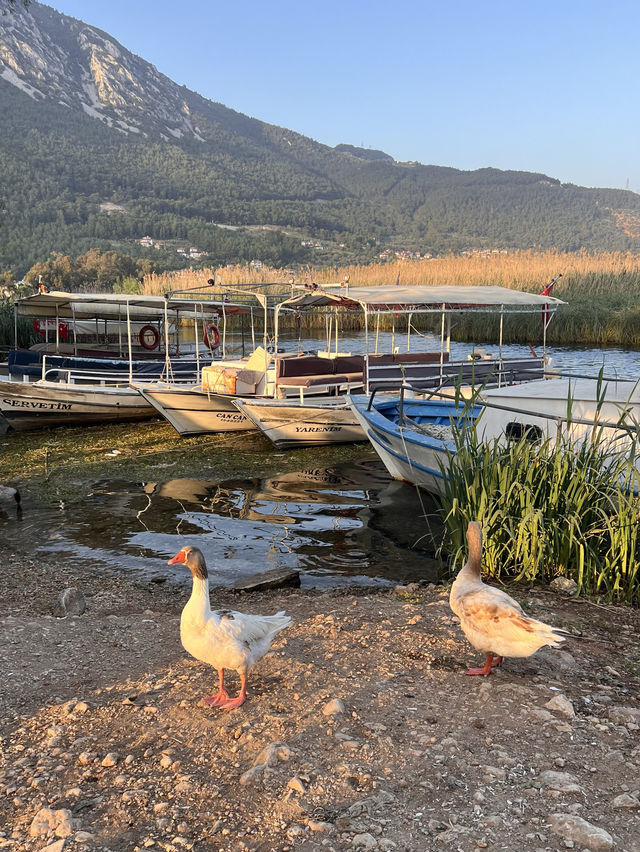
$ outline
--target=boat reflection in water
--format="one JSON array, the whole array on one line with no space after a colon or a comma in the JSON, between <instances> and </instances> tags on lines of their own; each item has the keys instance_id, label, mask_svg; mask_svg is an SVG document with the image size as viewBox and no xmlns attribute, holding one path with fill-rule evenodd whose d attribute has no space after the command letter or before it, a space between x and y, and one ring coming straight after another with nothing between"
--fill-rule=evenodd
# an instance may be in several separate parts
<instances>
[{"instance_id":1,"label":"boat reflection in water","mask_svg":"<svg viewBox=\"0 0 640 852\"><path fill-rule=\"evenodd\" d=\"M69 523L62 537L51 545L55 550L65 547L78 555L100 559L111 569L141 572L152 579L185 580L184 573L166 565L166 559L188 542L204 551L213 585L232 585L237 579L279 566L300 569L303 588L354 583L382 584L437 579L435 563L429 556L435 550L424 515L425 509L432 525L435 506L411 487L391 481L378 460L364 460L359 463L283 474L275 477L220 482L179 478L161 482L134 483L108 481L96 485L86 505L82 523Z\"/></svg>"}]
</instances>

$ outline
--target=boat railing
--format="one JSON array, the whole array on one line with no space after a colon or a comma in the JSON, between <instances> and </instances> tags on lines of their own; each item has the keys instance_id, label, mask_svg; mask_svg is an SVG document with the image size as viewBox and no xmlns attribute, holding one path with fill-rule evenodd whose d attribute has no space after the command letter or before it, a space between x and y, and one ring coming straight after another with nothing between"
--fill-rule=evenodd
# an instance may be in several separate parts
<instances>
[{"instance_id":1,"label":"boat railing","mask_svg":"<svg viewBox=\"0 0 640 852\"><path fill-rule=\"evenodd\" d=\"M58 367L53 367L43 371L42 380L47 382L82 385L113 386L126 386L130 384L129 375L120 371L96 371L76 370ZM152 383L160 381L170 384L196 384L200 381L198 374L192 369L179 370L173 366L169 374L165 372L154 375L132 373L132 381L139 380L146 383Z\"/></svg>"},{"instance_id":2,"label":"boat railing","mask_svg":"<svg viewBox=\"0 0 640 852\"><path fill-rule=\"evenodd\" d=\"M473 387L492 385L502 386L545 377L545 368L543 359L522 358L509 359L497 359L471 360L439 363L432 360L390 363L368 363L366 373L367 392L377 388L385 388L389 390L400 387L403 383L422 388L436 388L441 385L458 383L469 384Z\"/></svg>"},{"instance_id":3,"label":"boat railing","mask_svg":"<svg viewBox=\"0 0 640 852\"><path fill-rule=\"evenodd\" d=\"M463 403L462 410L462 416L467 410L470 417L475 407L495 409L515 414L543 419L555 422L559 432L564 426L581 425L616 430L631 436L640 436L640 423L633 419L626 423L623 415L617 422L602 420L597 415L592 418L573 417L570 413L560 415L542 411L534 411L492 402L480 398L478 393L472 397L457 401ZM401 425L407 421L404 415L405 396L407 391L420 396L424 396L420 388L405 384L397 389L399 393L398 404L398 423ZM438 397L445 401L456 402L451 395L443 390L432 389L428 395ZM382 389L376 389L371 393L367 410L371 410L376 392Z\"/></svg>"}]
</instances>

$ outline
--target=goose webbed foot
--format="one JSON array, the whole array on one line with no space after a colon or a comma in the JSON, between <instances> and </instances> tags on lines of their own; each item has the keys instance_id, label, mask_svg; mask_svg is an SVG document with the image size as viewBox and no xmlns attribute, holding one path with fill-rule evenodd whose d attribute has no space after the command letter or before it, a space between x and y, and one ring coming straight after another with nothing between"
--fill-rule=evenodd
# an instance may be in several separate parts
<instances>
[{"instance_id":1,"label":"goose webbed foot","mask_svg":"<svg viewBox=\"0 0 640 852\"><path fill-rule=\"evenodd\" d=\"M502 656L495 655L492 653L487 653L484 667L474 668L469 668L464 674L473 676L477 675L482 676L487 676L491 674L494 668L500 666L503 660Z\"/></svg>"},{"instance_id":2,"label":"goose webbed foot","mask_svg":"<svg viewBox=\"0 0 640 852\"><path fill-rule=\"evenodd\" d=\"M222 689L217 693L213 695L205 697L203 700L207 705L212 706L223 706L225 702L229 701L230 697L226 690Z\"/></svg>"}]
</instances>

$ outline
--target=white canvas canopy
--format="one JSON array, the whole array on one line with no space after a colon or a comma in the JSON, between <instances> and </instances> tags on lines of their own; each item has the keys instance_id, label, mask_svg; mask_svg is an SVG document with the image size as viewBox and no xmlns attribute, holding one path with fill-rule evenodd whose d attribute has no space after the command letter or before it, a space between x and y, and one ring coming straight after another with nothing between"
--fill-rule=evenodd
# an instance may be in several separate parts
<instances>
[{"instance_id":1,"label":"white canvas canopy","mask_svg":"<svg viewBox=\"0 0 640 852\"><path fill-rule=\"evenodd\" d=\"M565 302L556 298L495 286L430 286L422 285L410 287L389 286L355 287L342 287L338 290L311 289L284 302L281 306L295 309L328 306L351 308L359 306L368 313L395 311L400 312L444 312L491 308L493 312L501 310L508 312L530 311L547 307L551 312Z\"/></svg>"},{"instance_id":2,"label":"white canvas canopy","mask_svg":"<svg viewBox=\"0 0 640 852\"><path fill-rule=\"evenodd\" d=\"M221 313L231 314L249 312L245 306L228 302L222 299L196 299L155 296L98 293L94 294L53 291L49 293L38 293L16 301L15 308L19 316L44 317L56 317L60 319L96 318L107 319L123 319L128 315L131 319L152 321L162 319L166 312L177 312L211 318Z\"/></svg>"}]
</instances>

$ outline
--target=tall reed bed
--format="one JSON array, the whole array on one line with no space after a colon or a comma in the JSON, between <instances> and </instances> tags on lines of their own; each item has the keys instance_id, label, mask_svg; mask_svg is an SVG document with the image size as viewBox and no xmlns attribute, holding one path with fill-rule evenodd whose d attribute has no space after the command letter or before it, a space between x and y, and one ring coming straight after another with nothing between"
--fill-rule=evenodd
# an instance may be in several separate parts
<instances>
[{"instance_id":1,"label":"tall reed bed","mask_svg":"<svg viewBox=\"0 0 640 852\"><path fill-rule=\"evenodd\" d=\"M221 287L242 283L278 282L283 284L283 293L292 276L296 283L339 283L347 277L353 286L393 285L397 281L403 286L452 284L461 286L494 285L539 293L552 278L563 273L551 294L568 303L559 309L547 331L547 339L550 344L616 345L640 349L640 254L610 252L597 254L522 251L505 254L437 257L420 261L398 261L359 266L333 267L309 267L294 271L264 267L260 271L246 265L227 266L217 269L192 270L148 276L144 279L143 290L147 293L163 293L168 290L202 286L213 276ZM495 341L500 330L495 317L482 313L456 321L453 334L458 340ZM506 341L537 344L541 339L541 320L536 316L506 319L504 329ZM421 327L429 328L431 324L425 321Z\"/></svg>"},{"instance_id":2,"label":"tall reed bed","mask_svg":"<svg viewBox=\"0 0 640 852\"><path fill-rule=\"evenodd\" d=\"M469 520L480 521L484 537L483 571L492 578L548 582L560 575L574 579L580 592L640 606L640 499L635 495L640 479L633 465L633 457L637 447L637 435L632 438L631 445L620 451L601 450L599 428L594 429L593 439L577 445L564 436L537 444L524 439L510 443L480 442L475 424L455 433L457 452L452 456L450 471L441 500L441 507L450 539L453 564L459 566L464 562L466 549L465 532Z\"/></svg>"}]
</instances>

